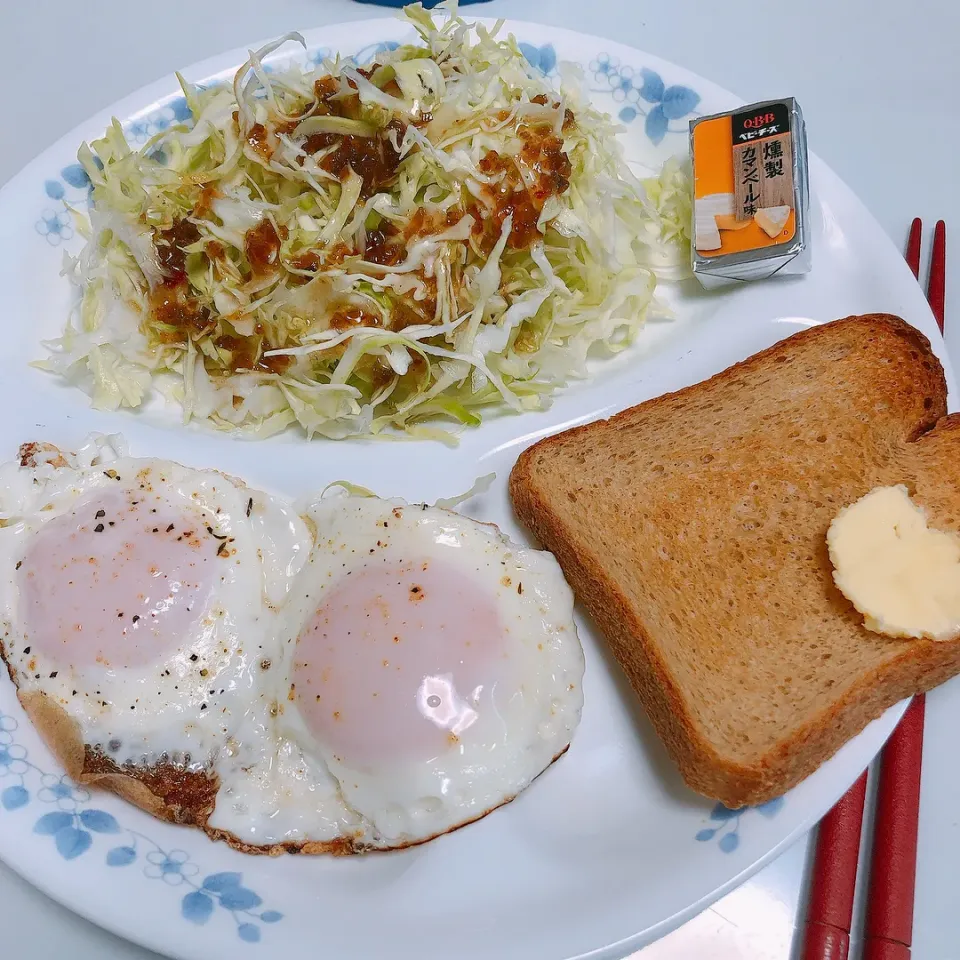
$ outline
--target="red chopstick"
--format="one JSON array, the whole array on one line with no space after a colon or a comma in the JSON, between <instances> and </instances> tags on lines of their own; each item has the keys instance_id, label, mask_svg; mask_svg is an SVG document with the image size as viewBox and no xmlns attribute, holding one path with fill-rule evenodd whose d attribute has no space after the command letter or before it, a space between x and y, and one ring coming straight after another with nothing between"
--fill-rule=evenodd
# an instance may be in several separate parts
<instances>
[{"instance_id":1,"label":"red chopstick","mask_svg":"<svg viewBox=\"0 0 960 960\"><path fill-rule=\"evenodd\" d=\"M927 297L942 334L944 329L945 313L945 261L946 253L945 222L941 220L936 223L931 258Z\"/></svg>"},{"instance_id":2,"label":"red chopstick","mask_svg":"<svg viewBox=\"0 0 960 960\"><path fill-rule=\"evenodd\" d=\"M865 772L819 823L814 871L807 911L805 939L802 960L846 960L849 954L849 935L852 919L867 777Z\"/></svg>"},{"instance_id":3,"label":"red chopstick","mask_svg":"<svg viewBox=\"0 0 960 960\"><path fill-rule=\"evenodd\" d=\"M909 960L912 937L917 847L917 834L922 766L922 746L925 710L925 696L916 696L883 751L879 775L874 830L874 843L865 922L863 960ZM940 220L935 227L928 282L927 297L941 332L944 328L945 270L945 224Z\"/></svg>"},{"instance_id":4,"label":"red chopstick","mask_svg":"<svg viewBox=\"0 0 960 960\"><path fill-rule=\"evenodd\" d=\"M919 275L921 251L922 229L922 222L919 218L915 218L912 222L908 239L907 250L905 257L907 263L919 283Z\"/></svg>"},{"instance_id":5,"label":"red chopstick","mask_svg":"<svg viewBox=\"0 0 960 960\"><path fill-rule=\"evenodd\" d=\"M916 695L883 751L880 764L862 960L909 960L912 935L925 696ZM847 960L854 899L867 775L866 771L819 824L802 960ZM935 228L927 297L942 334L944 326L945 273L945 223L939 220ZM912 272L919 280L922 222L916 218L912 223L905 257Z\"/></svg>"},{"instance_id":6,"label":"red chopstick","mask_svg":"<svg viewBox=\"0 0 960 960\"><path fill-rule=\"evenodd\" d=\"M863 960L910 960L913 922L918 818L920 794L925 697L920 695L913 699L900 723L883 750L879 772L874 827L874 837L864 933Z\"/></svg>"}]
</instances>

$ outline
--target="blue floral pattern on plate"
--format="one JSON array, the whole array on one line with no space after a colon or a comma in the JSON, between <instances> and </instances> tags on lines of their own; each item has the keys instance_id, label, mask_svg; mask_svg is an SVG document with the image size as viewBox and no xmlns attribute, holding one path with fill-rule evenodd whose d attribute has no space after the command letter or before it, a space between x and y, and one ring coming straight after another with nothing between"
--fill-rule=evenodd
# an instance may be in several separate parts
<instances>
[{"instance_id":1,"label":"blue floral pattern on plate","mask_svg":"<svg viewBox=\"0 0 960 960\"><path fill-rule=\"evenodd\" d=\"M592 88L593 92L612 93L614 101L624 104L617 115L622 122L630 123L643 116L645 134L655 146L662 142L667 133L685 133L688 128L687 118L694 115L701 98L693 89L680 85L666 85L658 72L645 68L637 69L620 63L619 59L602 52L588 65L593 79L600 86Z\"/></svg>"},{"instance_id":2,"label":"blue floral pattern on plate","mask_svg":"<svg viewBox=\"0 0 960 960\"><path fill-rule=\"evenodd\" d=\"M35 224L35 231L52 246L57 246L73 238L75 233L72 210L85 208L88 204L92 186L86 173L80 163L73 163L61 169L57 179L49 179L44 182L44 192L47 198L59 206L55 209L48 207L42 210Z\"/></svg>"},{"instance_id":3,"label":"blue floral pattern on plate","mask_svg":"<svg viewBox=\"0 0 960 960\"><path fill-rule=\"evenodd\" d=\"M538 47L528 43L519 43L519 49L529 64L546 76L556 75L557 57L553 44L545 44Z\"/></svg>"},{"instance_id":4,"label":"blue floral pattern on plate","mask_svg":"<svg viewBox=\"0 0 960 960\"><path fill-rule=\"evenodd\" d=\"M42 211L41 215L35 225L36 231L47 240L50 245L57 246L63 242L71 239L74 235L74 230L68 210L56 211L48 208Z\"/></svg>"},{"instance_id":5,"label":"blue floral pattern on plate","mask_svg":"<svg viewBox=\"0 0 960 960\"><path fill-rule=\"evenodd\" d=\"M188 891L180 898L180 914L185 920L198 925L206 924L219 909L232 917L238 937L249 944L261 941L263 924L273 924L283 919L283 914L275 910L264 910L262 897L244 884L240 872L219 872L200 877L200 867L185 850L165 848L141 832L124 828L113 814L90 805L92 792L75 784L66 776L47 772L29 760L29 751L16 740L18 720L0 711L0 815L26 811L35 803L44 811L34 821L32 830L35 835L51 838L58 854L66 861L72 861L99 846L99 838L113 838L103 858L107 867L118 868L140 865L143 876L174 888L187 887Z\"/></svg>"},{"instance_id":6,"label":"blue floral pattern on plate","mask_svg":"<svg viewBox=\"0 0 960 960\"><path fill-rule=\"evenodd\" d=\"M718 802L710 812L709 818L716 826L702 828L695 836L696 841L706 842L717 839L719 848L724 853L731 853L738 848L740 840L740 824L743 817L753 810L768 819L773 818L782 808L785 801L781 796L759 806L742 808L733 810Z\"/></svg>"},{"instance_id":7,"label":"blue floral pattern on plate","mask_svg":"<svg viewBox=\"0 0 960 960\"><path fill-rule=\"evenodd\" d=\"M155 135L164 131L172 125L189 121L192 116L184 96L180 96L171 100L163 106L128 124L125 128L126 135L137 144L145 142Z\"/></svg>"}]
</instances>

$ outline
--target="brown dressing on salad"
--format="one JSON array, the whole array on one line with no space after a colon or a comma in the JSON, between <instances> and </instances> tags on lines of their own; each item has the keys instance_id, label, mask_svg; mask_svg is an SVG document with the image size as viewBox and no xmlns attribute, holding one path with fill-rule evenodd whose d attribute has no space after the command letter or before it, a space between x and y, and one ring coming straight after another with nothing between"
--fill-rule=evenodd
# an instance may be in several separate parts
<instances>
[{"instance_id":1,"label":"brown dressing on salad","mask_svg":"<svg viewBox=\"0 0 960 960\"><path fill-rule=\"evenodd\" d=\"M488 151L479 162L482 173L499 179L483 189L482 200L464 195L468 206L458 204L440 214L417 210L403 229L385 218L367 234L362 251L339 242L330 249L298 253L288 261L290 268L311 274L354 255L388 268L406 260L408 245L422 237L433 236L455 225L467 214L474 216L473 241L487 254L496 245L507 217L513 217L507 245L514 249L527 249L541 236L536 224L547 200L568 190L572 169L561 138L547 122L521 123L515 132L522 144L518 158ZM201 240L200 230L185 217L155 235L154 244L164 279L148 297L152 317L160 324L159 339L167 344L197 338L214 330L222 364L203 358L212 373L251 371L283 374L294 362L293 356L263 356L272 346L264 341L262 327L252 336L237 334L229 323L219 323L201 299L193 295L187 277L185 248ZM352 172L361 178L361 200L389 188L396 180L401 162L398 146L406 133L406 122L396 118L372 137L326 133L310 134L301 145L305 154L316 156L319 167L343 182ZM355 83L326 76L314 81L315 102L305 105L300 117L280 120L273 124L254 123L245 133L245 144L266 162L273 156L277 133L291 135L302 120L316 115L361 120L361 106ZM243 252L253 278L266 277L282 269L281 248L289 230L265 219L244 234ZM390 328L397 330L434 321L437 299L436 278L424 276L422 270L417 273L427 288L427 297L413 304L398 299L390 306ZM328 326L337 331L384 325L381 316L349 303L334 308ZM199 217L211 216L213 201L223 195L209 183L201 188L192 214ZM388 364L378 359L369 371L375 387L382 387L397 376ZM223 242L207 238L203 252L212 263L228 258ZM385 92L395 97L402 95L395 79L384 84ZM542 94L532 98L533 103L558 107L559 103ZM563 131L569 130L575 120L572 111L564 110ZM412 122L421 127L432 120L432 114L422 113ZM291 276L292 283L309 283L309 275ZM377 67L359 70L368 80ZM520 174L519 164L529 172L526 183ZM415 356L410 369L415 372L418 364ZM501 111L500 121L507 119L509 112Z\"/></svg>"}]
</instances>

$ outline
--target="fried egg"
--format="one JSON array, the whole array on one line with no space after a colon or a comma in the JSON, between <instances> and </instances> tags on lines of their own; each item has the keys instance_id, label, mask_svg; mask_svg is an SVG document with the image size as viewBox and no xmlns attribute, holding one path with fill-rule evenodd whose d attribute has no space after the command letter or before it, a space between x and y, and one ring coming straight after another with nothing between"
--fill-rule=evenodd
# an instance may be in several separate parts
<instances>
[{"instance_id":1,"label":"fried egg","mask_svg":"<svg viewBox=\"0 0 960 960\"><path fill-rule=\"evenodd\" d=\"M283 738L299 746L308 765L325 767L337 779L343 799L363 820L362 845L392 848L426 840L478 818L511 799L567 749L582 708L583 655L572 616L573 597L552 555L513 544L496 529L447 510L362 495L316 499L304 512L316 529L316 542L283 617L290 622L286 660L290 692L278 722Z\"/></svg>"},{"instance_id":2,"label":"fried egg","mask_svg":"<svg viewBox=\"0 0 960 960\"><path fill-rule=\"evenodd\" d=\"M22 696L42 691L73 720L84 745L124 771L150 771L163 764L206 773L226 793L244 768L260 765L277 751L270 739L275 702L263 665L281 660L277 625L290 588L308 556L311 539L304 522L284 503L213 470L197 470L164 460L129 458L99 438L72 457L33 445L24 454L25 464L8 465L0 476L0 616L4 658ZM338 798L334 780L316 776L312 799L315 840L336 840L351 817Z\"/></svg>"}]
</instances>

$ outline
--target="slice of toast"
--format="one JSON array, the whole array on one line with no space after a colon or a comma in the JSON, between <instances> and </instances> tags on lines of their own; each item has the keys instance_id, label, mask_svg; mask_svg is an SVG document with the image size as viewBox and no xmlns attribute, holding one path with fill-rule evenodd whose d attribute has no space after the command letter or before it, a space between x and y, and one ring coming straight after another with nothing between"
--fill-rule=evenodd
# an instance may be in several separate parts
<instances>
[{"instance_id":1,"label":"slice of toast","mask_svg":"<svg viewBox=\"0 0 960 960\"><path fill-rule=\"evenodd\" d=\"M512 472L509 486L517 514L543 546L555 553L577 597L598 624L687 783L696 791L734 807L765 802L796 785L889 706L960 673L960 642L891 639L866 630L861 616L834 585L826 543L827 526L840 510L878 485L904 483L939 529L960 531L960 415L946 417L946 385L940 365L924 336L896 316L857 316L805 330L702 383L643 403L608 419L551 436L523 452Z\"/></svg>"}]
</instances>

